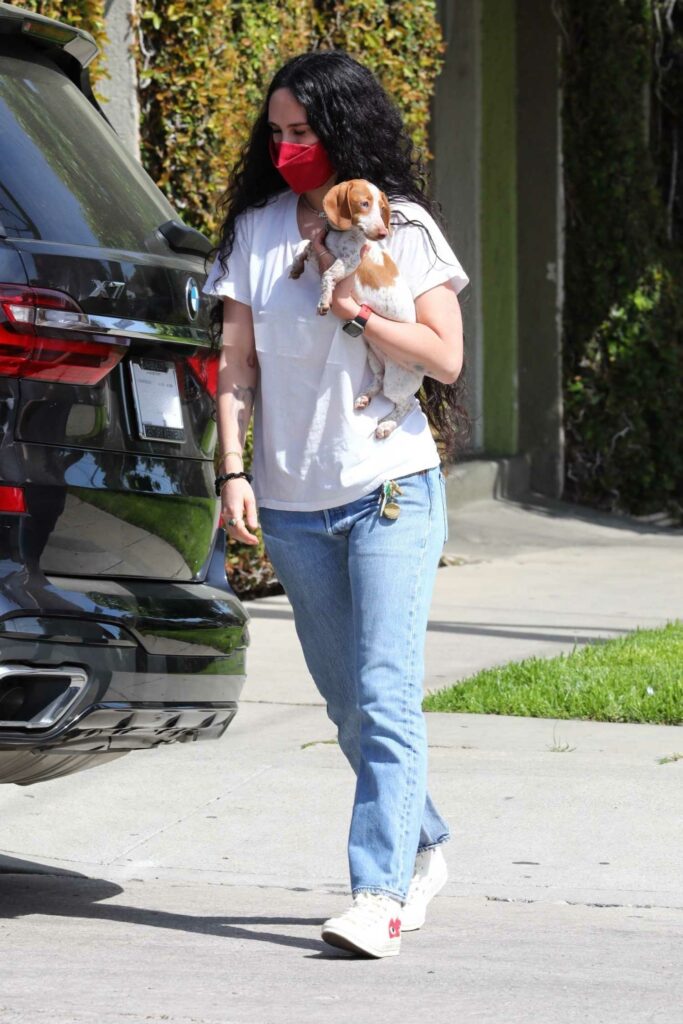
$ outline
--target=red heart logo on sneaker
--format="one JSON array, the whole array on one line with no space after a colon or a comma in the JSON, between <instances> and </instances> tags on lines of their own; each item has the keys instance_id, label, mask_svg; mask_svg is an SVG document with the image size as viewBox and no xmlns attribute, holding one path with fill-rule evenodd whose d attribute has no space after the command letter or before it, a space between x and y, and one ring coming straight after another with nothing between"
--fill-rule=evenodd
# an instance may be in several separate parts
<instances>
[{"instance_id":1,"label":"red heart logo on sneaker","mask_svg":"<svg viewBox=\"0 0 683 1024\"><path fill-rule=\"evenodd\" d=\"M389 920L389 938L400 938L401 930L401 920L398 918L394 918Z\"/></svg>"}]
</instances>

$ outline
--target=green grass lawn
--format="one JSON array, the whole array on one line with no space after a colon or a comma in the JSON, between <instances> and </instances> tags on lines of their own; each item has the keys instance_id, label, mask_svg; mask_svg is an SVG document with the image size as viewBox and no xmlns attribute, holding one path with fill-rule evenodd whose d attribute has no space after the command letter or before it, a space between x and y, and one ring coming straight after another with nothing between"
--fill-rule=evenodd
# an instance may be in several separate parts
<instances>
[{"instance_id":1,"label":"green grass lawn","mask_svg":"<svg viewBox=\"0 0 683 1024\"><path fill-rule=\"evenodd\" d=\"M618 722L643 722L678 725L683 723L683 622L677 621L661 629L637 631L623 638L592 644L550 659L534 658L483 671L461 683L429 695L424 702L425 711L462 712L541 717L585 719Z\"/></svg>"}]
</instances>

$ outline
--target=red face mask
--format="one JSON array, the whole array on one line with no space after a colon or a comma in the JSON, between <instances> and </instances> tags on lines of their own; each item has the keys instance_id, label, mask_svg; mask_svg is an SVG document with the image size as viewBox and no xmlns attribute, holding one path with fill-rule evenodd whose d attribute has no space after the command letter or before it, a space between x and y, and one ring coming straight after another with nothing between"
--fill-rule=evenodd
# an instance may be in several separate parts
<instances>
[{"instance_id":1,"label":"red face mask","mask_svg":"<svg viewBox=\"0 0 683 1024\"><path fill-rule=\"evenodd\" d=\"M275 143L271 136L269 143L269 150L274 165L291 189L298 195L323 185L333 175L335 171L323 146L319 141L312 145L305 145L285 142Z\"/></svg>"}]
</instances>

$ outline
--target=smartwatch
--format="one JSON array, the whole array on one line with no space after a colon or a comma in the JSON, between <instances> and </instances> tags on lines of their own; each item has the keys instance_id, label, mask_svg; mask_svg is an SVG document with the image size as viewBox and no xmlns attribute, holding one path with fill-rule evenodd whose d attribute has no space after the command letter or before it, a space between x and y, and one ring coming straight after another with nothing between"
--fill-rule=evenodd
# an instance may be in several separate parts
<instances>
[{"instance_id":1,"label":"smartwatch","mask_svg":"<svg viewBox=\"0 0 683 1024\"><path fill-rule=\"evenodd\" d=\"M353 337L358 337L363 333L370 315L373 311L367 304L362 304L358 313L354 318L344 323L342 329L349 335Z\"/></svg>"}]
</instances>

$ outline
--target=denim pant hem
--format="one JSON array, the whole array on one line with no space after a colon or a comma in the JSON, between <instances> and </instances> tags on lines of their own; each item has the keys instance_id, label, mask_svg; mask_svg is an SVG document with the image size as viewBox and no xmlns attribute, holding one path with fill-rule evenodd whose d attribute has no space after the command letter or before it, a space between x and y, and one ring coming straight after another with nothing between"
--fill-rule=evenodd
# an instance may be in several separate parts
<instances>
[{"instance_id":1,"label":"denim pant hem","mask_svg":"<svg viewBox=\"0 0 683 1024\"><path fill-rule=\"evenodd\" d=\"M385 896L400 903L404 903L407 894L402 895L395 891L379 887L361 886L353 889L352 894L354 897L358 894L364 892Z\"/></svg>"},{"instance_id":2,"label":"denim pant hem","mask_svg":"<svg viewBox=\"0 0 683 1024\"><path fill-rule=\"evenodd\" d=\"M419 846L418 849L418 854L445 844L451 840L451 836L450 833L447 833L442 836L435 842Z\"/></svg>"}]
</instances>

